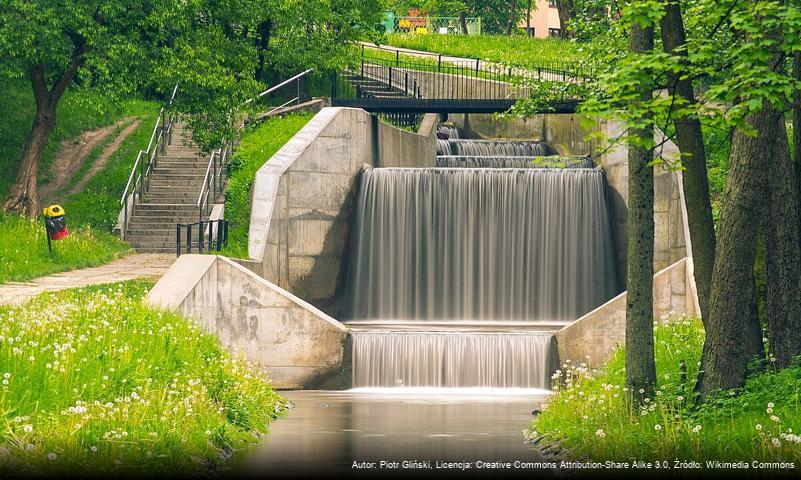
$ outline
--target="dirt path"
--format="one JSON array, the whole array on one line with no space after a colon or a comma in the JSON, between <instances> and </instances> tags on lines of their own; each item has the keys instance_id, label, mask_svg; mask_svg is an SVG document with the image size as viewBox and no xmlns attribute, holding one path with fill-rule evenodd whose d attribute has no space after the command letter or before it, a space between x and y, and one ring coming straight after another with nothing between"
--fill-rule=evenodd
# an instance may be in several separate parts
<instances>
[{"instance_id":1,"label":"dirt path","mask_svg":"<svg viewBox=\"0 0 801 480\"><path fill-rule=\"evenodd\" d=\"M133 117L126 117L110 125L96 130L85 132L79 137L78 141L70 140L62 142L58 152L50 167L50 180L40 187L41 204L46 204L53 200L56 194L60 192L68 186L73 177L80 169L94 149L104 142L107 138L127 123L141 121ZM118 147L119 143L115 140L109 147L114 144ZM105 155L108 147L102 151ZM87 172L86 179L91 178ZM91 172L92 176L98 172ZM122 136L122 132L117 138Z\"/></svg>"},{"instance_id":2,"label":"dirt path","mask_svg":"<svg viewBox=\"0 0 801 480\"><path fill-rule=\"evenodd\" d=\"M104 169L110 158L119 148L123 141L136 131L141 123L141 118L135 118L131 123L126 126L112 142L107 145L93 163L82 179L68 191L67 195L72 195L83 190L91 179L97 174Z\"/></svg>"}]
</instances>

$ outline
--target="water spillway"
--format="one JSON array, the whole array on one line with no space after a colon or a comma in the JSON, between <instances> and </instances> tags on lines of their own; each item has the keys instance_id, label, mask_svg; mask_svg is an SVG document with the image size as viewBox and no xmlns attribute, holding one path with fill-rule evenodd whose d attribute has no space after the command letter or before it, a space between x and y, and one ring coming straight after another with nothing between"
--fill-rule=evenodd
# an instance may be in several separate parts
<instances>
[{"instance_id":1,"label":"water spillway","mask_svg":"<svg viewBox=\"0 0 801 480\"><path fill-rule=\"evenodd\" d=\"M441 155L437 157L437 167L444 168L593 168L593 160L588 157L564 157L554 156L538 157L516 156L491 156Z\"/></svg>"},{"instance_id":2,"label":"water spillway","mask_svg":"<svg viewBox=\"0 0 801 480\"><path fill-rule=\"evenodd\" d=\"M510 320L541 321L573 320L620 292L614 262L611 226L606 204L603 171L591 169L410 169L379 168L364 172L355 216L356 230L350 280L353 319L462 320L486 321Z\"/></svg>"},{"instance_id":3,"label":"water spillway","mask_svg":"<svg viewBox=\"0 0 801 480\"><path fill-rule=\"evenodd\" d=\"M543 157L551 149L540 141L463 140L458 128L439 128L437 168L374 168L363 172L355 212L347 283L353 341L353 387L502 388L547 388L551 332L620 293L604 173L588 158Z\"/></svg>"},{"instance_id":4,"label":"water spillway","mask_svg":"<svg viewBox=\"0 0 801 480\"><path fill-rule=\"evenodd\" d=\"M532 140L528 141L517 140L513 141L497 140L457 139L437 139L437 155L497 156L527 156L531 157L540 156L546 156L550 154L550 150L544 142Z\"/></svg>"},{"instance_id":5,"label":"water spillway","mask_svg":"<svg viewBox=\"0 0 801 480\"><path fill-rule=\"evenodd\" d=\"M544 388L547 379L548 351L551 335L547 333L503 333L397 332L393 333L377 332L356 333L353 336L354 387L381 387L422 386L438 388L456 388L465 386L491 388Z\"/></svg>"}]
</instances>

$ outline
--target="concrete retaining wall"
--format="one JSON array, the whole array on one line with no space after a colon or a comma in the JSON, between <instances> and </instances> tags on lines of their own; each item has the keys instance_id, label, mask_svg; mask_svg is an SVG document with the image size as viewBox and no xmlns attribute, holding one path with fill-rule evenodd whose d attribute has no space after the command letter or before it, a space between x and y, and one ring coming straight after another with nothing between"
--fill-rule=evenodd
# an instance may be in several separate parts
<instances>
[{"instance_id":1,"label":"concrete retaining wall","mask_svg":"<svg viewBox=\"0 0 801 480\"><path fill-rule=\"evenodd\" d=\"M338 388L349 387L350 356L348 331L346 327L313 306L224 257L204 255L184 255L179 258L148 294L147 301L154 306L174 310L197 320L208 332L216 334L223 344L235 353L242 353L246 359L262 367L276 388Z\"/></svg>"},{"instance_id":2,"label":"concrete retaining wall","mask_svg":"<svg viewBox=\"0 0 801 480\"><path fill-rule=\"evenodd\" d=\"M251 261L242 263L270 281L332 314L337 314L337 306L344 284L350 229L350 221L360 173L365 166L384 167L427 167L435 165L436 137L436 115L427 115L418 133L408 132L380 122L377 118L360 109L327 107L323 109L257 171L253 188L248 250Z\"/></svg>"},{"instance_id":3,"label":"concrete retaining wall","mask_svg":"<svg viewBox=\"0 0 801 480\"><path fill-rule=\"evenodd\" d=\"M627 294L624 292L608 302L583 316L554 334L555 349L558 353L559 366L569 360L576 363L586 362L591 369L601 367L610 357L616 348L625 343ZM692 282L691 259L683 259L658 272L654 277L653 283L654 293L654 320L663 323L673 314L686 314L691 316L699 314L696 297L693 289L687 288Z\"/></svg>"}]
</instances>

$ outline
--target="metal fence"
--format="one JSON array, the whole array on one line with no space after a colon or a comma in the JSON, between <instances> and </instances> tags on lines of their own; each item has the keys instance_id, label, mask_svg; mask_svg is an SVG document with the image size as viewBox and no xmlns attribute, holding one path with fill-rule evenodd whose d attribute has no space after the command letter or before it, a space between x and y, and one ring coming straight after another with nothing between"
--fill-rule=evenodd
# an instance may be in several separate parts
<instances>
[{"instance_id":1,"label":"metal fence","mask_svg":"<svg viewBox=\"0 0 801 480\"><path fill-rule=\"evenodd\" d=\"M217 220L203 221L187 224L176 223L176 254L179 256L184 253L192 253L194 248L199 253L206 251L219 251L225 246L227 246L229 224L228 220L222 219Z\"/></svg>"}]
</instances>

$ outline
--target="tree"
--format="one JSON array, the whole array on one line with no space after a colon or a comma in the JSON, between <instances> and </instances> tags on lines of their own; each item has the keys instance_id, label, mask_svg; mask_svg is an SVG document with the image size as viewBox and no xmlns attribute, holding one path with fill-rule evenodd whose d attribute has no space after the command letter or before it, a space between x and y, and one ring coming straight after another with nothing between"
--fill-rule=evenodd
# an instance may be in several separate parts
<instances>
[{"instance_id":1,"label":"tree","mask_svg":"<svg viewBox=\"0 0 801 480\"><path fill-rule=\"evenodd\" d=\"M656 381L653 328L653 267L654 245L654 181L652 168L654 128L647 114L641 121L629 125L628 150L629 175L628 182L628 235L626 337L626 384L634 392L641 392L648 397L654 392ZM653 50L654 28L647 17L631 22L629 49L633 58ZM634 95L646 103L652 98L653 84L646 69L633 83Z\"/></svg>"},{"instance_id":2,"label":"tree","mask_svg":"<svg viewBox=\"0 0 801 480\"><path fill-rule=\"evenodd\" d=\"M676 110L673 115L677 144L681 153L681 164L684 170L682 177L693 257L694 273L702 319L708 318L709 291L711 283L715 252L715 235L710 196L703 134L700 120L695 112L696 99L692 82L686 70L688 49L680 2L667 0L664 5L665 13L660 22L662 43L665 52L675 57L676 69L668 72L668 92L676 101Z\"/></svg>"},{"instance_id":3,"label":"tree","mask_svg":"<svg viewBox=\"0 0 801 480\"><path fill-rule=\"evenodd\" d=\"M516 0L511 0L510 2L508 22L507 27L506 33L509 37L512 33L514 28L519 17L519 13L517 4Z\"/></svg>"},{"instance_id":4,"label":"tree","mask_svg":"<svg viewBox=\"0 0 801 480\"><path fill-rule=\"evenodd\" d=\"M560 23L560 38L568 38L572 37L572 22L575 15L575 9L573 0L556 0L556 5Z\"/></svg>"},{"instance_id":5,"label":"tree","mask_svg":"<svg viewBox=\"0 0 801 480\"><path fill-rule=\"evenodd\" d=\"M64 94L82 70L90 71L95 77L103 77L114 72L121 77L118 88L124 90L142 76L143 59L151 49L157 49L166 42L166 36L171 30L164 22L168 15L160 7L149 1L136 1L123 5L111 2L55 0L35 2L19 0L4 0L0 6L0 58L7 74L28 77L35 101L36 113L21 156L19 171L4 204L4 211L22 214L32 217L38 215L37 173L40 161L49 137L56 124L58 105Z\"/></svg>"}]
</instances>

